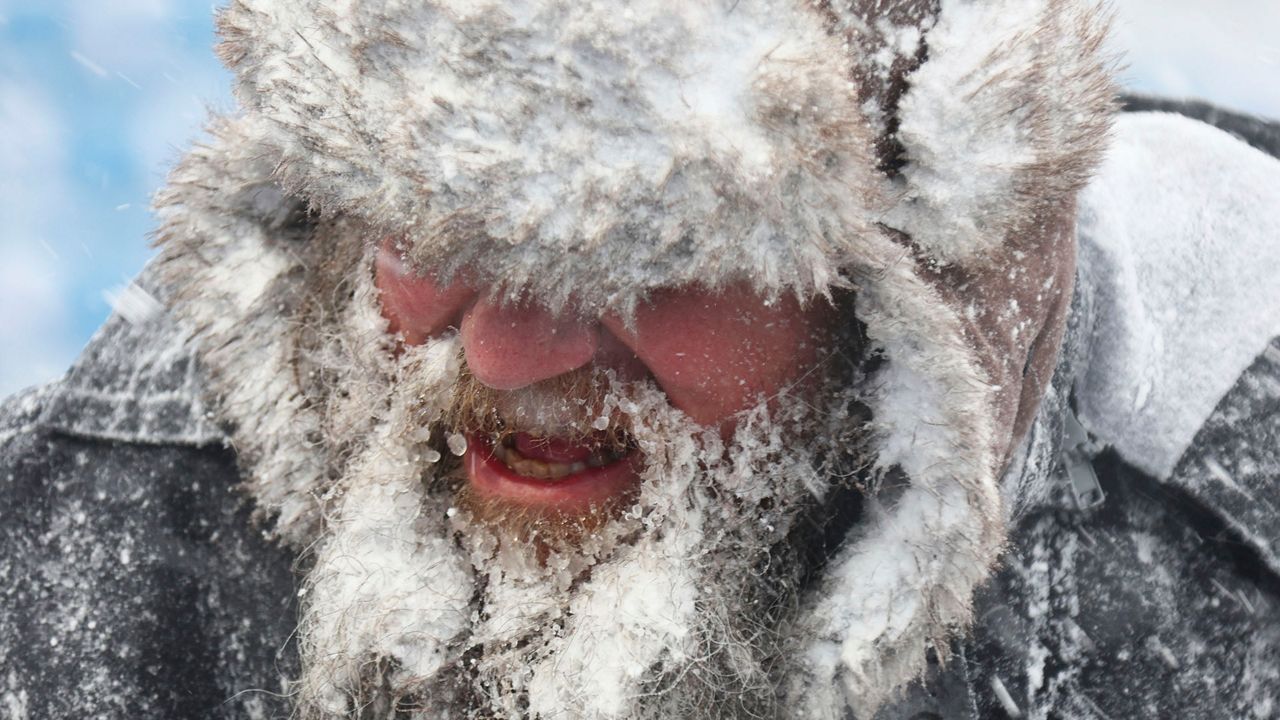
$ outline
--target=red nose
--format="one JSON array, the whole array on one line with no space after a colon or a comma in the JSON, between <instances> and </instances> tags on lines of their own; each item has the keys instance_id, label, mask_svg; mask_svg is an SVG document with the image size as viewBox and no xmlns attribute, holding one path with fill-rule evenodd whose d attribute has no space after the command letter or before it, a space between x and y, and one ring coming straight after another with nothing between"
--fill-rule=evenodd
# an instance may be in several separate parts
<instances>
[{"instance_id":1,"label":"red nose","mask_svg":"<svg viewBox=\"0 0 1280 720\"><path fill-rule=\"evenodd\" d=\"M569 314L554 316L549 311L532 304L501 304L481 298L465 312L460 328L467 364L479 382L499 390L513 390L572 371L591 362L599 346L600 329L597 322L580 320Z\"/></svg>"}]
</instances>

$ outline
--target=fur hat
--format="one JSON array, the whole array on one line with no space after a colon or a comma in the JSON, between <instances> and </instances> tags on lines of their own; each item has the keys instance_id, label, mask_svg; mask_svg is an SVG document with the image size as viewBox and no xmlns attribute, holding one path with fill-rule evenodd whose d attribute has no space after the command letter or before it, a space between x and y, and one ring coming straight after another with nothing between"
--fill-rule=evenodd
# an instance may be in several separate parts
<instances>
[{"instance_id":1,"label":"fur hat","mask_svg":"<svg viewBox=\"0 0 1280 720\"><path fill-rule=\"evenodd\" d=\"M311 438L320 421L289 361L292 350L284 329L306 301L297 279L318 262L357 262L383 236L405 237L413 264L447 274L465 267L508 292L527 293L556 308L568 301L624 312L656 288L695 283L712 289L745 279L767 295L790 292L806 301L851 286L872 349L885 359L867 403L872 410L877 467L899 467L911 484L893 505L874 512L827 567L804 612L805 669L787 688L813 717L840 717L846 705L865 717L918 672L927 648L945 652L948 635L968 626L972 592L986 578L1003 545L1008 509L998 479L1044 392L1065 324L1074 274L1074 198L1104 149L1112 108L1110 62L1101 49L1108 21L1093 0L794 0L581 2L576 0L297 0L235 0L220 16L221 56L236 73L242 113L214 121L212 142L189 153L159 197L162 255L176 310L192 324L255 495L285 539L305 545L314 527L325 467Z\"/></svg>"}]
</instances>

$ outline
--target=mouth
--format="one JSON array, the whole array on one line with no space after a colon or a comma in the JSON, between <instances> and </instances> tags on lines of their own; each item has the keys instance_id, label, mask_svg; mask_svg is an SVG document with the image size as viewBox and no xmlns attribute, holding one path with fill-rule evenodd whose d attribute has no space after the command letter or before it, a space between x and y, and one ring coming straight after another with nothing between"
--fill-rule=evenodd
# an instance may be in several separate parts
<instances>
[{"instance_id":1,"label":"mouth","mask_svg":"<svg viewBox=\"0 0 1280 720\"><path fill-rule=\"evenodd\" d=\"M464 460L467 476L474 492L484 498L533 510L552 510L564 514L585 515L612 507L633 495L639 484L640 452L632 446L620 449L613 444L589 437L577 440L533 436L527 433L512 433L499 436L476 434L469 435Z\"/></svg>"}]
</instances>

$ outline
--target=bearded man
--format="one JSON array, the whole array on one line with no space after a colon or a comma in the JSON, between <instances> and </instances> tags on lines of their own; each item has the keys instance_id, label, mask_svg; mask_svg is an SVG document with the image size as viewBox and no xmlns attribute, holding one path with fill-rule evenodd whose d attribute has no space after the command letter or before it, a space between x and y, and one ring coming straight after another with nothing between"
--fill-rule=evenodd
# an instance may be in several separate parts
<instances>
[{"instance_id":1,"label":"bearded man","mask_svg":"<svg viewBox=\"0 0 1280 720\"><path fill-rule=\"evenodd\" d=\"M1279 346L1280 176L1273 125L1219 114L1239 137L1171 113L1116 116L1103 13L1085 0L673 2L236 0L220 14L221 56L237 74L241 113L215 120L158 197L160 256L63 381L10 399L3 411L3 679L9 717L701 718L1274 717L1280 690Z\"/></svg>"}]
</instances>

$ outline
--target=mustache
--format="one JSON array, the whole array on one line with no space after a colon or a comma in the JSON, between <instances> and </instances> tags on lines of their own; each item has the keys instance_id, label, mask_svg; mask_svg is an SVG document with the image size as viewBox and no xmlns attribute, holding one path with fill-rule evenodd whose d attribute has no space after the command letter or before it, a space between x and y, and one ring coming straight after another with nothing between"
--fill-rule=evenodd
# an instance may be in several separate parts
<instances>
[{"instance_id":1,"label":"mustache","mask_svg":"<svg viewBox=\"0 0 1280 720\"><path fill-rule=\"evenodd\" d=\"M606 414L607 397L618 390L605 372L597 368L583 368L516 390L496 390L481 383L468 368L464 360L439 422L442 432L433 433L437 438L453 433L486 436L494 446L513 441L518 433L586 446L607 457L621 457L635 448L630 416L616 411ZM459 460L442 450L441 456L449 461L444 477L461 512L454 520L455 528L465 525L473 532L500 530L500 536L529 551L540 566L554 553L578 551L586 539L592 537L638 499L633 491L611 499L585 513L564 513L554 508L538 509L523 507L478 494L466 479Z\"/></svg>"},{"instance_id":2,"label":"mustache","mask_svg":"<svg viewBox=\"0 0 1280 720\"><path fill-rule=\"evenodd\" d=\"M441 424L452 431L487 436L496 442L503 442L521 432L540 438L553 438L593 447L606 452L625 453L634 447L631 418L618 410L609 411L609 396L618 390L606 371L596 368L582 368L515 390L496 390L485 385L476 378L464 361L448 403L441 416Z\"/></svg>"}]
</instances>

